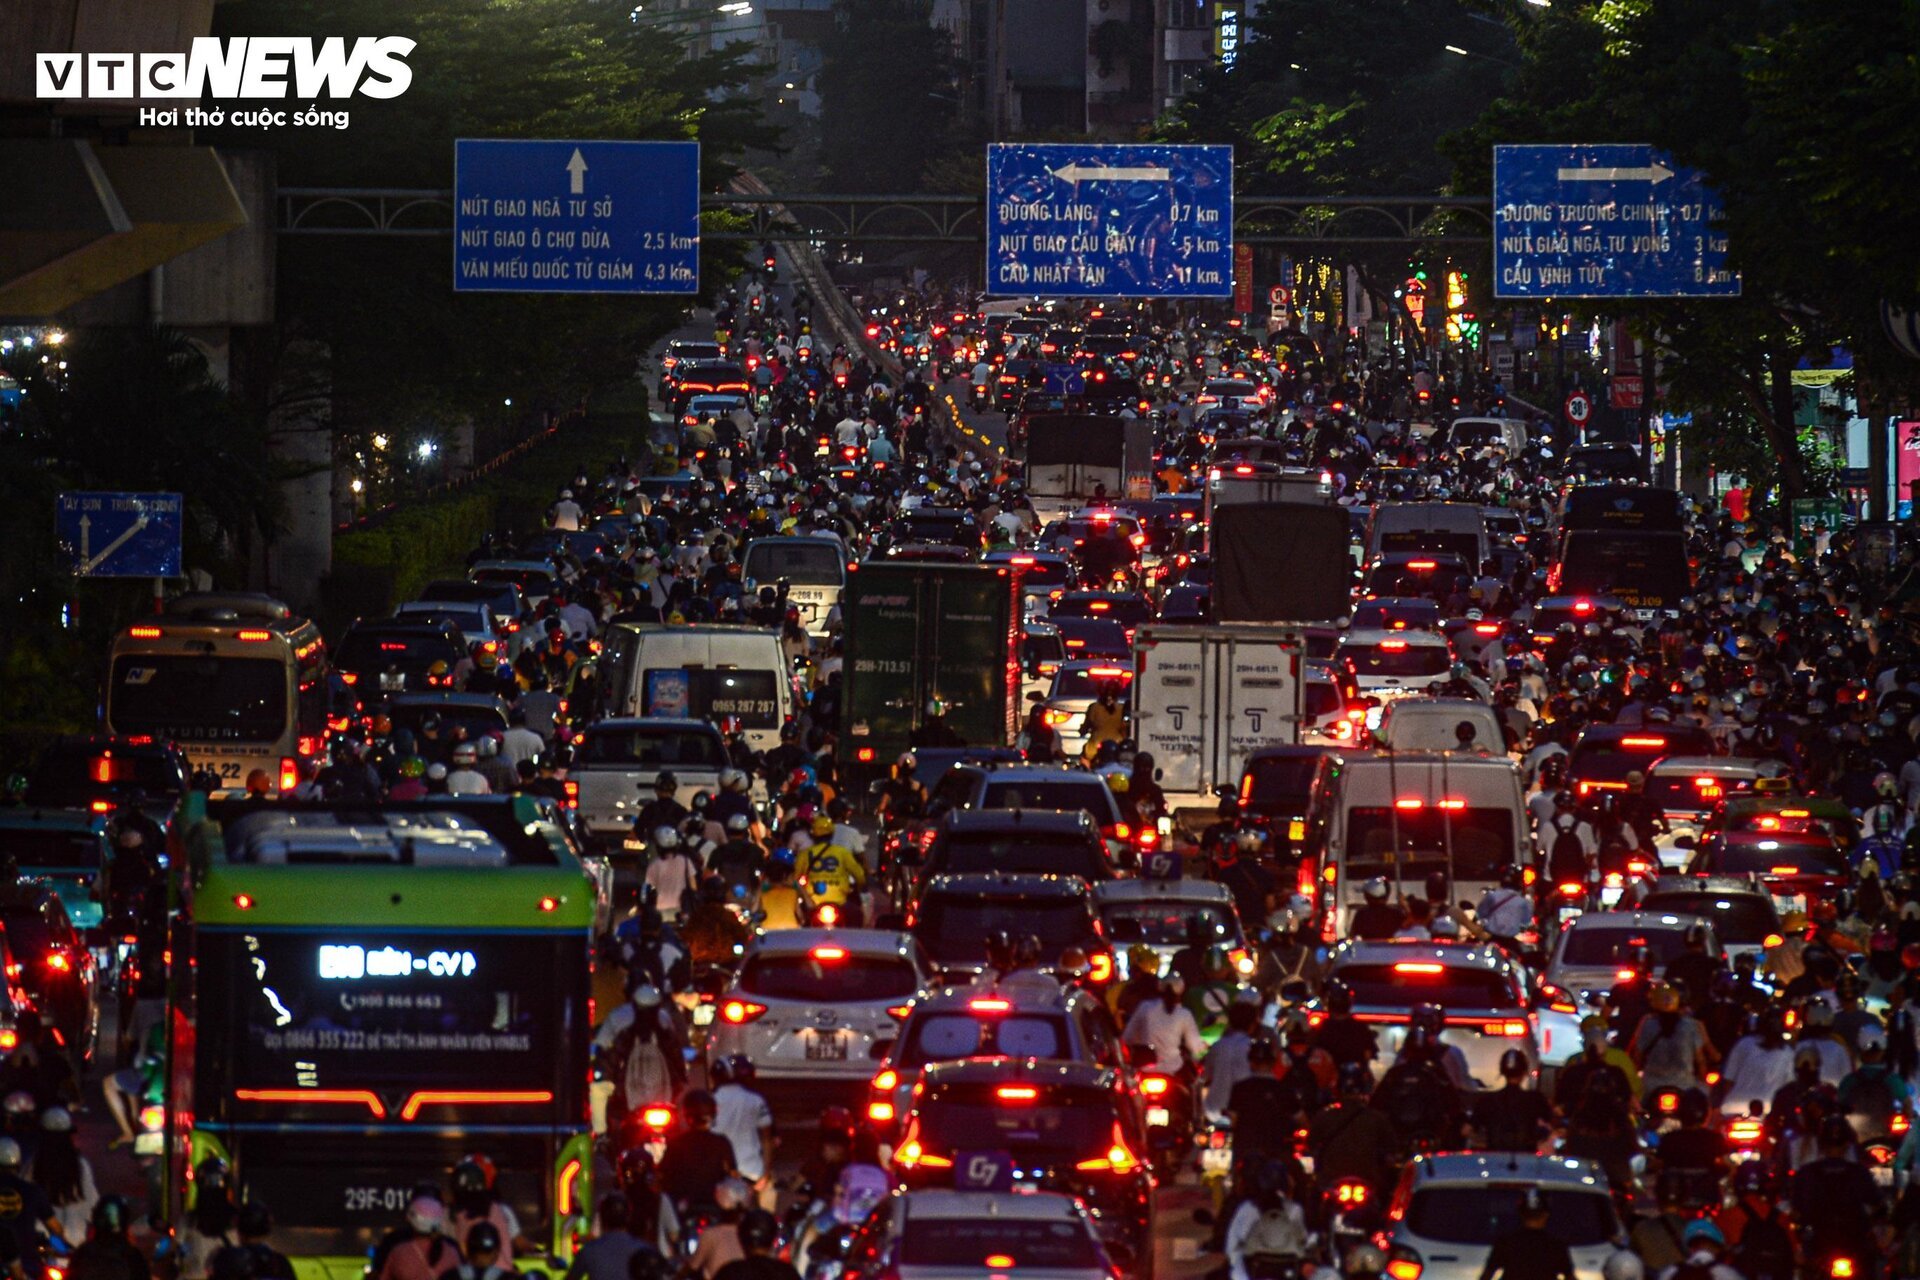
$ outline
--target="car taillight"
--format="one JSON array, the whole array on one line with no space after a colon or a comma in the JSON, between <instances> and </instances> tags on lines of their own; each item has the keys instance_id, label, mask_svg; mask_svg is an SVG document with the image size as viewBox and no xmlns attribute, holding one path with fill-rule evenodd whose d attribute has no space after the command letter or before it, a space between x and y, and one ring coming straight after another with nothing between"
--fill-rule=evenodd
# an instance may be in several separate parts
<instances>
[{"instance_id":1,"label":"car taillight","mask_svg":"<svg viewBox=\"0 0 1920 1280\"><path fill-rule=\"evenodd\" d=\"M869 1087L878 1092L890 1092L898 1087L899 1081L898 1073L891 1068L883 1070L874 1077Z\"/></svg>"},{"instance_id":2,"label":"car taillight","mask_svg":"<svg viewBox=\"0 0 1920 1280\"><path fill-rule=\"evenodd\" d=\"M874 1100L869 1103L867 1109L867 1116L869 1120L878 1123L889 1123L894 1120L896 1110L893 1103L889 1100Z\"/></svg>"},{"instance_id":3,"label":"car taillight","mask_svg":"<svg viewBox=\"0 0 1920 1280\"><path fill-rule=\"evenodd\" d=\"M896 1164L904 1168L926 1167L931 1168L953 1168L953 1161L949 1158L927 1152L920 1141L916 1139L909 1139L896 1149L894 1159Z\"/></svg>"},{"instance_id":4,"label":"car taillight","mask_svg":"<svg viewBox=\"0 0 1920 1280\"><path fill-rule=\"evenodd\" d=\"M1483 1035L1513 1038L1522 1037L1528 1034L1531 1026L1524 1020L1502 1020L1482 1023L1480 1028Z\"/></svg>"},{"instance_id":5,"label":"car taillight","mask_svg":"<svg viewBox=\"0 0 1920 1280\"><path fill-rule=\"evenodd\" d=\"M1129 840L1132 834L1132 829L1129 824L1123 822L1113 824L1106 829L1110 838L1122 841Z\"/></svg>"},{"instance_id":6,"label":"car taillight","mask_svg":"<svg viewBox=\"0 0 1920 1280\"><path fill-rule=\"evenodd\" d=\"M1109 952L1097 952L1089 957L1088 980L1099 985L1110 981L1114 974L1114 958Z\"/></svg>"},{"instance_id":7,"label":"car taillight","mask_svg":"<svg viewBox=\"0 0 1920 1280\"><path fill-rule=\"evenodd\" d=\"M1116 1123L1111 1144L1104 1156L1096 1157L1078 1162L1075 1167L1080 1171L1107 1171L1117 1173L1130 1173L1140 1167L1140 1161L1126 1144L1118 1125Z\"/></svg>"},{"instance_id":8,"label":"car taillight","mask_svg":"<svg viewBox=\"0 0 1920 1280\"><path fill-rule=\"evenodd\" d=\"M1423 1262L1410 1258L1396 1258L1389 1261L1386 1268L1386 1273L1390 1280L1418 1280L1423 1271Z\"/></svg>"},{"instance_id":9,"label":"car taillight","mask_svg":"<svg viewBox=\"0 0 1920 1280\"><path fill-rule=\"evenodd\" d=\"M294 757L284 757L280 759L279 770L279 789L283 792L292 792L299 784L298 760Z\"/></svg>"},{"instance_id":10,"label":"car taillight","mask_svg":"<svg viewBox=\"0 0 1920 1280\"><path fill-rule=\"evenodd\" d=\"M752 1022L767 1012L767 1006L756 1002L738 999L730 999L723 1003L720 1010L721 1018L729 1024L742 1025Z\"/></svg>"},{"instance_id":11,"label":"car taillight","mask_svg":"<svg viewBox=\"0 0 1920 1280\"><path fill-rule=\"evenodd\" d=\"M73 970L73 961L62 951L53 951L47 956L46 963L49 969L62 973L67 973Z\"/></svg>"}]
</instances>

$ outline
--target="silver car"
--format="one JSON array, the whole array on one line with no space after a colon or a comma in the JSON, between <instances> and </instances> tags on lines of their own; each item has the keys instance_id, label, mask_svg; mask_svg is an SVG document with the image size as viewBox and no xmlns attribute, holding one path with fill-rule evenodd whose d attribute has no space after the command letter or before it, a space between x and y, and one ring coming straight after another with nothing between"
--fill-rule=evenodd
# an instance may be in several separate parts
<instances>
[{"instance_id":1,"label":"silver car","mask_svg":"<svg viewBox=\"0 0 1920 1280\"><path fill-rule=\"evenodd\" d=\"M1441 1043L1460 1049L1473 1085L1481 1090L1501 1087L1499 1061L1509 1049L1518 1049L1529 1059L1536 1077L1540 1059L1537 1021L1525 988L1524 971L1497 946L1407 941L1346 941L1330 956L1328 978L1339 977L1353 993L1353 1014L1376 1031L1380 1054L1372 1066L1381 1076L1393 1063L1409 1027L1411 1009L1418 1004L1437 1004L1447 1015ZM1316 1024L1325 1016L1313 1010L1308 1017Z\"/></svg>"},{"instance_id":2,"label":"silver car","mask_svg":"<svg viewBox=\"0 0 1920 1280\"><path fill-rule=\"evenodd\" d=\"M1547 964L1543 981L1582 1002L1590 995L1610 991L1636 950L1646 949L1654 972L1663 972L1668 964L1685 951L1685 934L1692 925L1703 924L1708 928L1707 953L1724 961L1724 951L1709 922L1697 915L1668 912L1625 910L1586 914L1573 920L1557 937Z\"/></svg>"},{"instance_id":3,"label":"silver car","mask_svg":"<svg viewBox=\"0 0 1920 1280\"><path fill-rule=\"evenodd\" d=\"M761 1081L866 1082L876 1059L898 1036L902 1020L930 980L930 965L913 936L889 931L808 928L764 933L747 948L736 981L713 1003L716 1012L708 1045L709 1060L739 1054L753 1062Z\"/></svg>"},{"instance_id":4,"label":"silver car","mask_svg":"<svg viewBox=\"0 0 1920 1280\"><path fill-rule=\"evenodd\" d=\"M1241 978L1250 977L1256 967L1230 892L1225 886L1213 881L1194 879L1160 880L1133 878L1094 885L1094 904L1104 931L1114 948L1115 980L1124 981L1130 976L1127 952L1143 943L1153 948L1159 958L1162 973L1166 973L1173 956L1188 945L1196 922L1206 937L1206 945L1226 949Z\"/></svg>"},{"instance_id":5,"label":"silver car","mask_svg":"<svg viewBox=\"0 0 1920 1280\"><path fill-rule=\"evenodd\" d=\"M1503 1152L1446 1154L1418 1157L1403 1169L1387 1231L1389 1245L1410 1246L1425 1264L1420 1280L1479 1280L1495 1241L1518 1228L1521 1195L1536 1187L1544 1196L1549 1214L1545 1231L1568 1246L1578 1280L1599 1280L1604 1262L1625 1241L1604 1173L1591 1161Z\"/></svg>"}]
</instances>

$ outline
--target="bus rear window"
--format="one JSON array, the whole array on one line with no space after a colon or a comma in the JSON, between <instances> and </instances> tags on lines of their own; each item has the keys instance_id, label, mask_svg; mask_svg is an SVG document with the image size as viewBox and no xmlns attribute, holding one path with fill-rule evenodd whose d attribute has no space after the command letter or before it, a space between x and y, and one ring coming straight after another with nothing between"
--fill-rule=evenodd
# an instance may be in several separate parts
<instances>
[{"instance_id":1,"label":"bus rear window","mask_svg":"<svg viewBox=\"0 0 1920 1280\"><path fill-rule=\"evenodd\" d=\"M286 729L291 699L289 666L272 659L162 654L123 655L114 661L109 690L108 720L116 733L200 741L256 742L277 740Z\"/></svg>"}]
</instances>

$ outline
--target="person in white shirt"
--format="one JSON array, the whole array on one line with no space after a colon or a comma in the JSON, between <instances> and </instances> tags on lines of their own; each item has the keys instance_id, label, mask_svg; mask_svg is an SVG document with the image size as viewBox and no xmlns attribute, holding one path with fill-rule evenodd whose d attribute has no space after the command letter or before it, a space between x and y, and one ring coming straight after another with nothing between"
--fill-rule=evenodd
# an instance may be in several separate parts
<instances>
[{"instance_id":1,"label":"person in white shirt","mask_svg":"<svg viewBox=\"0 0 1920 1280\"><path fill-rule=\"evenodd\" d=\"M500 756L516 768L524 760L532 759L545 749L545 742L540 735L527 727L525 710L516 704L509 712L510 726L501 739Z\"/></svg>"},{"instance_id":2,"label":"person in white shirt","mask_svg":"<svg viewBox=\"0 0 1920 1280\"><path fill-rule=\"evenodd\" d=\"M1169 1074L1177 1073L1188 1063L1198 1064L1207 1051L1193 1014L1180 1002L1185 983L1175 976L1162 981L1159 1000L1142 1002L1136 1007L1123 1032L1123 1045L1148 1047L1154 1055L1153 1069Z\"/></svg>"},{"instance_id":3,"label":"person in white shirt","mask_svg":"<svg viewBox=\"0 0 1920 1280\"><path fill-rule=\"evenodd\" d=\"M754 1075L752 1064L744 1055L729 1055L715 1065L723 1082L712 1091L717 1112L712 1130L727 1137L732 1144L737 1170L761 1195L763 1206L772 1202L772 1186L769 1174L774 1143L772 1114L766 1099L749 1087Z\"/></svg>"},{"instance_id":4,"label":"person in white shirt","mask_svg":"<svg viewBox=\"0 0 1920 1280\"><path fill-rule=\"evenodd\" d=\"M446 793L453 795L485 795L491 793L491 787L485 775L476 768L479 752L473 742L462 742L453 749L452 756L453 766L446 778Z\"/></svg>"},{"instance_id":5,"label":"person in white shirt","mask_svg":"<svg viewBox=\"0 0 1920 1280\"><path fill-rule=\"evenodd\" d=\"M556 530L577 531L583 528L584 510L579 503L575 501L571 489L561 489L558 500L551 510L551 528Z\"/></svg>"}]
</instances>

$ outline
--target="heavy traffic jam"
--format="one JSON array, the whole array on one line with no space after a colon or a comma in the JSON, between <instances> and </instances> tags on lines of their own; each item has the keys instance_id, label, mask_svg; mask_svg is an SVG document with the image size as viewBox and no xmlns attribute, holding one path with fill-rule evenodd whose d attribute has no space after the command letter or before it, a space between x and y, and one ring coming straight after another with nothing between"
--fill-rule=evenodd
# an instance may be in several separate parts
<instances>
[{"instance_id":1,"label":"heavy traffic jam","mask_svg":"<svg viewBox=\"0 0 1920 1280\"><path fill-rule=\"evenodd\" d=\"M330 633L267 596L173 593L103 654L99 731L59 741L10 785L0 838L15 884L5 901L0 1242L13 1276L259 1277L914 1280L1014 1275L1433 1280L1859 1280L1920 1272L1916 1153L1920 674L1911 619L1884 604L1847 528L1809 530L1651 485L1635 448L1587 442L1478 372L1411 366L1189 310L916 292L868 302L859 331L836 337L769 252L766 266L647 359L655 427L615 456L583 456L538 529L489 539L394 610ZM112 1124L106 1150L75 1146L75 1111Z\"/></svg>"}]
</instances>

